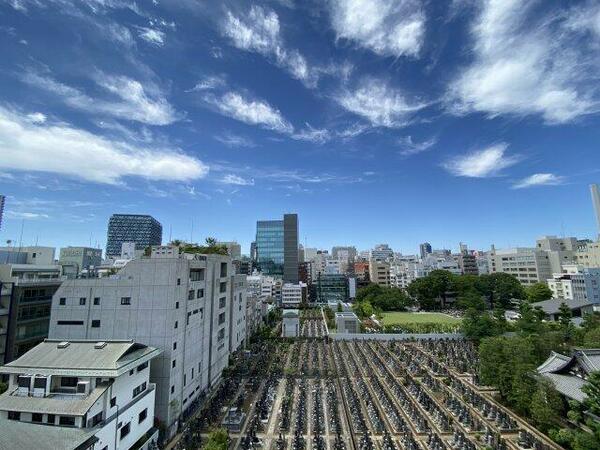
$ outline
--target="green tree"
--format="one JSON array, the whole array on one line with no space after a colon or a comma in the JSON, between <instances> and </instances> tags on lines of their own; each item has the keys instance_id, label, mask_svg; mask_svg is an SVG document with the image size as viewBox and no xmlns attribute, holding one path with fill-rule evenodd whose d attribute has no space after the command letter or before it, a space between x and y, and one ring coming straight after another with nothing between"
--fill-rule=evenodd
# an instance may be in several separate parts
<instances>
[{"instance_id":1,"label":"green tree","mask_svg":"<svg viewBox=\"0 0 600 450\"><path fill-rule=\"evenodd\" d=\"M227 430L223 428L219 428L214 430L209 433L208 438L204 445L202 447L203 450L227 450L229 438Z\"/></svg>"},{"instance_id":2,"label":"green tree","mask_svg":"<svg viewBox=\"0 0 600 450\"><path fill-rule=\"evenodd\" d=\"M478 342L483 338L498 335L498 329L492 316L487 311L483 311L473 308L469 308L466 312L462 322L462 330L465 336Z\"/></svg>"},{"instance_id":3,"label":"green tree","mask_svg":"<svg viewBox=\"0 0 600 450\"><path fill-rule=\"evenodd\" d=\"M559 307L558 321L563 332L565 341L569 341L571 337L573 329L573 325L571 321L572 317L572 312L566 303L562 302Z\"/></svg>"},{"instance_id":4,"label":"green tree","mask_svg":"<svg viewBox=\"0 0 600 450\"><path fill-rule=\"evenodd\" d=\"M8 387L7 383L1 382L0 383L0 394L4 393L8 388Z\"/></svg>"},{"instance_id":5,"label":"green tree","mask_svg":"<svg viewBox=\"0 0 600 450\"><path fill-rule=\"evenodd\" d=\"M477 290L472 289L464 292L457 298L457 306L462 309L474 309L480 311L485 310L485 303L481 294Z\"/></svg>"},{"instance_id":6,"label":"green tree","mask_svg":"<svg viewBox=\"0 0 600 450\"><path fill-rule=\"evenodd\" d=\"M531 417L535 423L543 432L547 433L549 429L559 424L564 411L564 404L560 395L552 385L548 381L544 380L538 383L538 386L531 398L530 409L530 413Z\"/></svg>"},{"instance_id":7,"label":"green tree","mask_svg":"<svg viewBox=\"0 0 600 450\"><path fill-rule=\"evenodd\" d=\"M538 333L542 330L542 326L539 314L533 307L529 301L525 300L520 302L519 311L520 317L517 322L517 328L522 332L528 334L534 333Z\"/></svg>"},{"instance_id":8,"label":"green tree","mask_svg":"<svg viewBox=\"0 0 600 450\"><path fill-rule=\"evenodd\" d=\"M499 307L510 309L512 299L523 299L526 297L524 288L523 287L516 277L506 273L497 272L489 275L489 284L488 289L491 289L490 303L492 308Z\"/></svg>"},{"instance_id":9,"label":"green tree","mask_svg":"<svg viewBox=\"0 0 600 450\"><path fill-rule=\"evenodd\" d=\"M588 348L600 348L600 326L597 328L591 329L584 334L584 346Z\"/></svg>"},{"instance_id":10,"label":"green tree","mask_svg":"<svg viewBox=\"0 0 600 450\"><path fill-rule=\"evenodd\" d=\"M341 302L338 302L337 308L337 312L343 312L343 308Z\"/></svg>"},{"instance_id":11,"label":"green tree","mask_svg":"<svg viewBox=\"0 0 600 450\"><path fill-rule=\"evenodd\" d=\"M592 413L596 415L600 415L600 372L593 372L588 376L587 383L582 387L582 391L588 396L584 401L584 406Z\"/></svg>"},{"instance_id":12,"label":"green tree","mask_svg":"<svg viewBox=\"0 0 600 450\"><path fill-rule=\"evenodd\" d=\"M552 298L553 294L549 287L544 283L539 282L529 286L525 289L527 301L528 300L533 303L550 299Z\"/></svg>"}]
</instances>

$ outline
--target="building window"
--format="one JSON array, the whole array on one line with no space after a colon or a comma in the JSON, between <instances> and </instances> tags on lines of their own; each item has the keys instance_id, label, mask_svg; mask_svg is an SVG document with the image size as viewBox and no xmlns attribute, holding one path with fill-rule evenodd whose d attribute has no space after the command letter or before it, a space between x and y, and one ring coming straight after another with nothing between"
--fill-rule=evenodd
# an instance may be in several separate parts
<instances>
[{"instance_id":1,"label":"building window","mask_svg":"<svg viewBox=\"0 0 600 450\"><path fill-rule=\"evenodd\" d=\"M121 305L131 305L131 297L122 297L121 300Z\"/></svg>"},{"instance_id":2,"label":"building window","mask_svg":"<svg viewBox=\"0 0 600 450\"><path fill-rule=\"evenodd\" d=\"M179 309L179 302L176 302L175 305L175 309Z\"/></svg>"},{"instance_id":3,"label":"building window","mask_svg":"<svg viewBox=\"0 0 600 450\"><path fill-rule=\"evenodd\" d=\"M66 305L66 298L62 297L59 300L59 305L63 306Z\"/></svg>"},{"instance_id":4,"label":"building window","mask_svg":"<svg viewBox=\"0 0 600 450\"><path fill-rule=\"evenodd\" d=\"M63 387L76 387L78 382L78 378L76 377L61 377L60 382L60 386Z\"/></svg>"},{"instance_id":5,"label":"building window","mask_svg":"<svg viewBox=\"0 0 600 450\"><path fill-rule=\"evenodd\" d=\"M92 320L91 325L92 328L99 328L100 326L100 320Z\"/></svg>"},{"instance_id":6,"label":"building window","mask_svg":"<svg viewBox=\"0 0 600 450\"><path fill-rule=\"evenodd\" d=\"M75 417L71 416L60 416L59 421L59 425L66 426L75 426Z\"/></svg>"},{"instance_id":7,"label":"building window","mask_svg":"<svg viewBox=\"0 0 600 450\"><path fill-rule=\"evenodd\" d=\"M98 305L100 305L100 297L95 297L93 301L93 304L97 306Z\"/></svg>"},{"instance_id":8,"label":"building window","mask_svg":"<svg viewBox=\"0 0 600 450\"><path fill-rule=\"evenodd\" d=\"M124 439L129 433L130 431L130 423L128 423L122 427L120 431L120 440Z\"/></svg>"},{"instance_id":9,"label":"building window","mask_svg":"<svg viewBox=\"0 0 600 450\"><path fill-rule=\"evenodd\" d=\"M171 394L174 394L175 390L175 386L171 386Z\"/></svg>"},{"instance_id":10,"label":"building window","mask_svg":"<svg viewBox=\"0 0 600 450\"><path fill-rule=\"evenodd\" d=\"M143 383L135 388L134 388L132 396L132 398L134 398L136 397L146 390L146 382Z\"/></svg>"},{"instance_id":11,"label":"building window","mask_svg":"<svg viewBox=\"0 0 600 450\"><path fill-rule=\"evenodd\" d=\"M178 327L178 321L175 321L174 328L177 329Z\"/></svg>"},{"instance_id":12,"label":"building window","mask_svg":"<svg viewBox=\"0 0 600 450\"><path fill-rule=\"evenodd\" d=\"M177 342L173 342L173 350L176 350L177 348Z\"/></svg>"},{"instance_id":13,"label":"building window","mask_svg":"<svg viewBox=\"0 0 600 450\"><path fill-rule=\"evenodd\" d=\"M10 420L14 420L19 421L20 419L20 412L12 411L8 411L8 419Z\"/></svg>"},{"instance_id":14,"label":"building window","mask_svg":"<svg viewBox=\"0 0 600 450\"><path fill-rule=\"evenodd\" d=\"M227 276L227 264L226 262L222 262L220 268L220 277L222 278Z\"/></svg>"},{"instance_id":15,"label":"building window","mask_svg":"<svg viewBox=\"0 0 600 450\"><path fill-rule=\"evenodd\" d=\"M43 415L39 413L32 413L32 422L41 423L43 420Z\"/></svg>"},{"instance_id":16,"label":"building window","mask_svg":"<svg viewBox=\"0 0 600 450\"><path fill-rule=\"evenodd\" d=\"M148 367L148 362L144 362L146 363L143 363L137 367L137 372L138 372L142 371Z\"/></svg>"},{"instance_id":17,"label":"building window","mask_svg":"<svg viewBox=\"0 0 600 450\"><path fill-rule=\"evenodd\" d=\"M86 299L85 297L81 297L79 300L79 304L82 306L84 306L86 303Z\"/></svg>"},{"instance_id":18,"label":"building window","mask_svg":"<svg viewBox=\"0 0 600 450\"><path fill-rule=\"evenodd\" d=\"M179 286L181 284L181 280L179 277L177 280L177 285Z\"/></svg>"},{"instance_id":19,"label":"building window","mask_svg":"<svg viewBox=\"0 0 600 450\"><path fill-rule=\"evenodd\" d=\"M199 268L197 269L190 269L189 275L190 281L194 282L197 281L203 281L205 278L205 269Z\"/></svg>"},{"instance_id":20,"label":"building window","mask_svg":"<svg viewBox=\"0 0 600 450\"><path fill-rule=\"evenodd\" d=\"M117 398L116 397L112 397L114 398L111 398L110 403L110 407L112 408L116 406L116 402Z\"/></svg>"},{"instance_id":21,"label":"building window","mask_svg":"<svg viewBox=\"0 0 600 450\"><path fill-rule=\"evenodd\" d=\"M50 424L55 424L55 415L53 414L48 414L47 417L47 423Z\"/></svg>"},{"instance_id":22,"label":"building window","mask_svg":"<svg viewBox=\"0 0 600 450\"><path fill-rule=\"evenodd\" d=\"M188 375L184 374L184 379L183 383L184 387L186 386L187 382L187 376Z\"/></svg>"},{"instance_id":23,"label":"building window","mask_svg":"<svg viewBox=\"0 0 600 450\"><path fill-rule=\"evenodd\" d=\"M199 299L204 297L204 289L198 289L197 292L196 297L199 298Z\"/></svg>"},{"instance_id":24,"label":"building window","mask_svg":"<svg viewBox=\"0 0 600 450\"><path fill-rule=\"evenodd\" d=\"M172 363L172 368L175 368L176 366L176 360L173 360Z\"/></svg>"},{"instance_id":25,"label":"building window","mask_svg":"<svg viewBox=\"0 0 600 450\"><path fill-rule=\"evenodd\" d=\"M134 369L131 369L129 372L129 376L132 376L134 373Z\"/></svg>"},{"instance_id":26,"label":"building window","mask_svg":"<svg viewBox=\"0 0 600 450\"><path fill-rule=\"evenodd\" d=\"M146 408L140 412L138 418L138 423L142 423L147 417L147 408Z\"/></svg>"},{"instance_id":27,"label":"building window","mask_svg":"<svg viewBox=\"0 0 600 450\"><path fill-rule=\"evenodd\" d=\"M98 412L92 419L92 427L96 426L98 424L102 421L103 417L103 412Z\"/></svg>"},{"instance_id":28,"label":"building window","mask_svg":"<svg viewBox=\"0 0 600 450\"><path fill-rule=\"evenodd\" d=\"M226 305L226 297L223 297L219 299L219 308L224 308Z\"/></svg>"},{"instance_id":29,"label":"building window","mask_svg":"<svg viewBox=\"0 0 600 450\"><path fill-rule=\"evenodd\" d=\"M225 314L224 312L220 314L218 320L218 324L220 325L224 323L225 321Z\"/></svg>"},{"instance_id":30,"label":"building window","mask_svg":"<svg viewBox=\"0 0 600 450\"><path fill-rule=\"evenodd\" d=\"M188 295L188 300L193 300L194 298L195 291L193 290L189 290Z\"/></svg>"},{"instance_id":31,"label":"building window","mask_svg":"<svg viewBox=\"0 0 600 450\"><path fill-rule=\"evenodd\" d=\"M227 290L227 282L221 282L220 285L219 289L220 293L225 293Z\"/></svg>"},{"instance_id":32,"label":"building window","mask_svg":"<svg viewBox=\"0 0 600 450\"><path fill-rule=\"evenodd\" d=\"M64 320L59 320L58 322L57 320L57 325L83 325L84 322L82 321Z\"/></svg>"}]
</instances>

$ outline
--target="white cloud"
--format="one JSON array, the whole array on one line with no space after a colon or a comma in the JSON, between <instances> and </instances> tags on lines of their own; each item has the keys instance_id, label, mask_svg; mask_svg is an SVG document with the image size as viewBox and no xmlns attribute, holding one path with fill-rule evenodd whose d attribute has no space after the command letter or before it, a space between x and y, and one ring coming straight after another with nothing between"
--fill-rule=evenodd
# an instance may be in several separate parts
<instances>
[{"instance_id":1,"label":"white cloud","mask_svg":"<svg viewBox=\"0 0 600 450\"><path fill-rule=\"evenodd\" d=\"M31 72L27 72L22 80L30 84L59 96L63 102L72 107L93 114L103 114L113 116L121 119L137 121L151 125L165 125L175 122L179 118L177 113L167 100L163 92L155 86L149 85L145 86L140 82L129 77L108 75L100 72L95 74L93 78L97 85L113 97L109 100L90 97L78 89L59 82L50 77Z\"/></svg>"},{"instance_id":2,"label":"white cloud","mask_svg":"<svg viewBox=\"0 0 600 450\"><path fill-rule=\"evenodd\" d=\"M229 147L247 147L249 148L257 146L251 139L228 132L227 132L220 135L214 136L214 139Z\"/></svg>"},{"instance_id":3,"label":"white cloud","mask_svg":"<svg viewBox=\"0 0 600 450\"><path fill-rule=\"evenodd\" d=\"M334 99L345 109L366 119L374 126L393 127L399 127L407 125L414 113L428 105L421 103L414 103L406 99L405 95L399 90L389 86L386 82L372 78L367 78L362 80L358 87L352 91L346 90L338 94Z\"/></svg>"},{"instance_id":4,"label":"white cloud","mask_svg":"<svg viewBox=\"0 0 600 450\"><path fill-rule=\"evenodd\" d=\"M137 177L153 180L187 181L204 177L208 171L208 167L198 159L181 153L178 149L166 148L151 148L135 146L123 142L108 139L64 123L32 123L26 114L0 107L0 146L2 153L0 160L0 169L41 172L48 172L99 183L118 184L126 177Z\"/></svg>"},{"instance_id":5,"label":"white cloud","mask_svg":"<svg viewBox=\"0 0 600 450\"><path fill-rule=\"evenodd\" d=\"M420 142L414 142L411 136L407 136L399 139L398 141L402 148L400 152L401 156L410 156L424 152L428 150L432 147L437 143L437 138L433 138Z\"/></svg>"},{"instance_id":6,"label":"white cloud","mask_svg":"<svg viewBox=\"0 0 600 450\"><path fill-rule=\"evenodd\" d=\"M221 180L222 183L241 186L252 186L255 184L253 179L245 179L237 175L233 174L226 174Z\"/></svg>"},{"instance_id":7,"label":"white cloud","mask_svg":"<svg viewBox=\"0 0 600 450\"><path fill-rule=\"evenodd\" d=\"M149 43L160 47L164 45L166 34L159 30L151 28L143 27L138 27L138 36L142 39Z\"/></svg>"},{"instance_id":8,"label":"white cloud","mask_svg":"<svg viewBox=\"0 0 600 450\"><path fill-rule=\"evenodd\" d=\"M482 178L495 176L499 174L502 170L515 164L520 160L520 157L513 155L505 155L508 145L504 143L500 143L483 149L477 150L468 154L455 157L443 165L450 173L456 176Z\"/></svg>"},{"instance_id":9,"label":"white cloud","mask_svg":"<svg viewBox=\"0 0 600 450\"><path fill-rule=\"evenodd\" d=\"M529 187L545 185L559 185L565 183L565 178L551 173L537 173L522 179L514 184L512 187L515 189L529 188Z\"/></svg>"},{"instance_id":10,"label":"white cloud","mask_svg":"<svg viewBox=\"0 0 600 450\"><path fill-rule=\"evenodd\" d=\"M34 113L27 114L27 118L33 123L41 123L39 124L46 122L47 117L42 113L38 112Z\"/></svg>"},{"instance_id":11,"label":"white cloud","mask_svg":"<svg viewBox=\"0 0 600 450\"><path fill-rule=\"evenodd\" d=\"M239 93L230 91L219 97L212 95L205 96L205 100L216 108L221 114L252 125L259 125L265 128L283 133L289 134L293 132L293 127L282 115L279 110L273 107L266 102L261 100L250 99Z\"/></svg>"},{"instance_id":12,"label":"white cloud","mask_svg":"<svg viewBox=\"0 0 600 450\"><path fill-rule=\"evenodd\" d=\"M225 78L222 76L207 76L196 83L194 87L186 92L200 91L207 90L211 90L216 88L225 86L226 84Z\"/></svg>"},{"instance_id":13,"label":"white cloud","mask_svg":"<svg viewBox=\"0 0 600 450\"><path fill-rule=\"evenodd\" d=\"M8 210L5 215L10 219L29 220L46 219L50 217L48 214L29 212L19 212Z\"/></svg>"},{"instance_id":14,"label":"white cloud","mask_svg":"<svg viewBox=\"0 0 600 450\"><path fill-rule=\"evenodd\" d=\"M231 11L227 11L226 18L222 26L222 34L229 38L234 46L240 49L258 53L268 58L273 58L276 64L290 72L292 76L310 86L315 86L318 76L317 71L310 68L305 58L298 50L285 48L280 32L279 16L272 10L253 5L248 13L242 17L235 16Z\"/></svg>"},{"instance_id":15,"label":"white cloud","mask_svg":"<svg viewBox=\"0 0 600 450\"><path fill-rule=\"evenodd\" d=\"M298 131L291 135L292 139L306 141L316 143L324 143L330 140L331 136L328 130L324 129L314 129L311 125L307 123L305 129Z\"/></svg>"},{"instance_id":16,"label":"white cloud","mask_svg":"<svg viewBox=\"0 0 600 450\"><path fill-rule=\"evenodd\" d=\"M417 56L423 44L425 28L425 16L419 0L332 0L329 2L332 26L338 38L351 40L361 46L383 56Z\"/></svg>"},{"instance_id":17,"label":"white cloud","mask_svg":"<svg viewBox=\"0 0 600 450\"><path fill-rule=\"evenodd\" d=\"M597 58L597 48L590 47L592 41L598 37L587 31L595 29L588 22L589 17L600 17L600 9L589 3L579 7L561 11L553 7L548 14L539 14L538 2L534 0L507 0L501 1L487 0L483 4L472 28L474 58L472 64L463 71L451 85L449 92L450 107L455 113L462 114L475 111L483 112L493 116L501 114L512 114L520 116L534 114L541 115L547 123L563 123L570 122L583 115L598 112L600 108L600 92L597 81L597 74L600 67Z\"/></svg>"}]
</instances>

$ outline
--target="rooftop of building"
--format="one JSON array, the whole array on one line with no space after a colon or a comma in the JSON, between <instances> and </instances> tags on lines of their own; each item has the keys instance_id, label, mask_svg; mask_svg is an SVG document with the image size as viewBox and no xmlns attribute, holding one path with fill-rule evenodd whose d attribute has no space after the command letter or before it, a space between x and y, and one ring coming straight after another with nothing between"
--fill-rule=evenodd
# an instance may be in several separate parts
<instances>
[{"instance_id":1,"label":"rooftop of building","mask_svg":"<svg viewBox=\"0 0 600 450\"><path fill-rule=\"evenodd\" d=\"M0 449L4 450L23 449L50 450L76 450L88 448L98 439L93 435L98 431L95 429L58 427L8 420L0 420Z\"/></svg>"},{"instance_id":2,"label":"rooftop of building","mask_svg":"<svg viewBox=\"0 0 600 450\"><path fill-rule=\"evenodd\" d=\"M43 375L94 377L117 377L126 372L131 368L150 360L160 354L161 350L128 340L113 340L100 342L95 340L82 340L66 341L47 339L16 360L0 367L0 373L13 374L31 373Z\"/></svg>"},{"instance_id":3,"label":"rooftop of building","mask_svg":"<svg viewBox=\"0 0 600 450\"><path fill-rule=\"evenodd\" d=\"M586 300L575 300L553 299L543 301L534 303L533 302L532 306L541 308L544 312L549 315L558 313L560 308L561 304L564 303L568 306L570 310L575 310L584 307L588 306L592 306L594 304Z\"/></svg>"}]
</instances>

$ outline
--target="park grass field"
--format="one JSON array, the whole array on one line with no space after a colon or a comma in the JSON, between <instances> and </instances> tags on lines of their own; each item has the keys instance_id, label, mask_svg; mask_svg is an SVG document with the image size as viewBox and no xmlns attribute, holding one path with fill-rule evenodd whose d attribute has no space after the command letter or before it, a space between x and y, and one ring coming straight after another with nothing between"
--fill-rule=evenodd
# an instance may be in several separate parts
<instances>
[{"instance_id":1,"label":"park grass field","mask_svg":"<svg viewBox=\"0 0 600 450\"><path fill-rule=\"evenodd\" d=\"M399 325L413 323L429 323L452 324L459 324L462 320L440 313L427 313L395 312L385 312L383 315L383 321L384 325Z\"/></svg>"}]
</instances>

